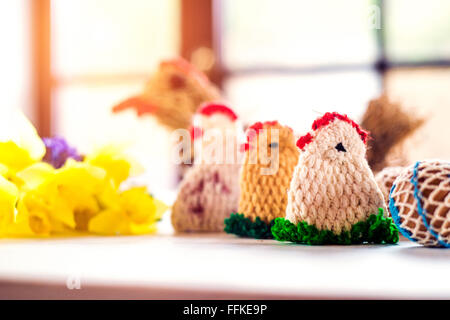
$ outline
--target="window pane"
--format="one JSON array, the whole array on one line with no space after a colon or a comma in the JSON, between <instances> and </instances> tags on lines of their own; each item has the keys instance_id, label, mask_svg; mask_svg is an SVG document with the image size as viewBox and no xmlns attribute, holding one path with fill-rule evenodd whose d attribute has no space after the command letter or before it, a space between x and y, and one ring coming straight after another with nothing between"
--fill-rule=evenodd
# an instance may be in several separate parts
<instances>
[{"instance_id":1,"label":"window pane","mask_svg":"<svg viewBox=\"0 0 450 320\"><path fill-rule=\"evenodd\" d=\"M394 60L400 60L415 61L437 59L450 59L450 1L446 0L398 0L394 1L385 1L387 17L386 23L387 31L387 48L389 57Z\"/></svg>"},{"instance_id":2,"label":"window pane","mask_svg":"<svg viewBox=\"0 0 450 320\"><path fill-rule=\"evenodd\" d=\"M111 107L125 98L141 90L143 84L139 82L120 85L81 85L65 86L56 91L54 102L57 107L54 114L55 124L54 132L64 137L82 152L87 153L97 147L112 143L117 146L122 144L130 146L129 153L144 166L146 177L145 182L154 187L160 186L162 189L172 187L175 180L175 172L169 157L172 145L169 139L169 132L159 125L151 116L138 118L135 112L131 110L116 114L112 114Z\"/></svg>"},{"instance_id":3,"label":"window pane","mask_svg":"<svg viewBox=\"0 0 450 320\"><path fill-rule=\"evenodd\" d=\"M94 74L142 73L153 69L159 60L163 57L170 57L176 54L178 43L178 0L133 0L129 1L121 0L80 0L74 1L52 0L53 52L53 73L59 76L67 77L79 75Z\"/></svg>"},{"instance_id":4,"label":"window pane","mask_svg":"<svg viewBox=\"0 0 450 320\"><path fill-rule=\"evenodd\" d=\"M426 122L423 128L411 139L407 143L405 150L411 161L414 161L433 158L444 159L450 159L450 127L447 122L450 118L450 96L449 92L450 84L450 69L419 69L415 70L393 70L387 73L386 81L388 93L397 101L401 102L405 107L409 107L417 113L425 117Z\"/></svg>"},{"instance_id":5,"label":"window pane","mask_svg":"<svg viewBox=\"0 0 450 320\"><path fill-rule=\"evenodd\" d=\"M224 62L230 68L235 68L267 64L278 65L295 65L299 66L323 64L350 63L361 63L372 62L376 55L375 31L370 18L373 8L370 0L349 0L345 1L325 0L283 0L279 1L269 0L223 0Z\"/></svg>"},{"instance_id":6,"label":"window pane","mask_svg":"<svg viewBox=\"0 0 450 320\"><path fill-rule=\"evenodd\" d=\"M17 0L15 1L0 1L0 38L2 42L2 48L0 51L0 85L1 99L0 108L20 108L31 118L33 118L30 90L31 89L30 58L30 36L29 32L30 10L28 0Z\"/></svg>"},{"instance_id":7,"label":"window pane","mask_svg":"<svg viewBox=\"0 0 450 320\"><path fill-rule=\"evenodd\" d=\"M380 92L378 77L373 71L362 71L361 72L329 73L282 76L268 74L255 76L233 77L225 85L227 96L241 115L244 121L248 123L265 120L277 120L294 128L297 133L308 132L314 119L326 112L333 111L344 113L355 119L359 119L362 115L369 100L377 96Z\"/></svg>"}]
</instances>

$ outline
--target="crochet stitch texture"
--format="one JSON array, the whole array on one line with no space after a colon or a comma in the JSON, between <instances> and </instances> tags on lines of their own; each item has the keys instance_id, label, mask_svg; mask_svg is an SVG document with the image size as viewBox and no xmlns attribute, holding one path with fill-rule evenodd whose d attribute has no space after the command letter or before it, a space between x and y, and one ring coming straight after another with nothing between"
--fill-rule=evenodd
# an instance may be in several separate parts
<instances>
[{"instance_id":1,"label":"crochet stitch texture","mask_svg":"<svg viewBox=\"0 0 450 320\"><path fill-rule=\"evenodd\" d=\"M270 224L275 218L284 216L287 203L287 192L294 168L297 162L299 152L295 145L293 132L289 127L283 126L276 122L266 122L250 128L256 128L257 134L262 129L266 129L267 135L267 141L258 138L259 135L248 139L249 147L245 154L245 158L240 177L240 185L241 193L238 212L253 221L258 217L267 224ZM273 166L278 167L277 171L267 175L262 172L270 166L266 162L267 159L262 159L258 148L267 148L267 154L271 156L273 152L278 152L278 157L273 157ZM272 140L273 130L277 130L279 138L277 146L271 145ZM278 149L272 152L272 148Z\"/></svg>"},{"instance_id":2,"label":"crochet stitch texture","mask_svg":"<svg viewBox=\"0 0 450 320\"><path fill-rule=\"evenodd\" d=\"M302 244L315 245L334 244L345 245L369 243L372 244L393 244L398 242L399 238L398 230L391 218L385 218L383 210L380 207L378 215L372 214L366 221L361 221L353 225L349 231L343 231L339 235L329 230L319 230L315 225L310 225L304 221L300 222L296 225L287 220L282 218L278 218L274 221L274 225L271 230L275 239L281 241L288 241Z\"/></svg>"},{"instance_id":3,"label":"crochet stitch texture","mask_svg":"<svg viewBox=\"0 0 450 320\"><path fill-rule=\"evenodd\" d=\"M365 158L367 134L354 122L347 117L334 113L328 113L314 122L312 132L308 134L308 138L295 169L288 194L288 203L286 211L286 219L294 224L305 222L309 225L315 226L318 230L328 230L338 235L345 231L350 231L353 225L366 220L381 208L386 211L384 199Z\"/></svg>"},{"instance_id":4,"label":"crochet stitch texture","mask_svg":"<svg viewBox=\"0 0 450 320\"><path fill-rule=\"evenodd\" d=\"M225 219L225 227L224 231L228 233L234 234L242 237L246 237L258 239L272 239L273 237L271 230L274 223L274 221L268 224L263 221L258 217L253 221L242 214L236 213L232 213L229 218Z\"/></svg>"},{"instance_id":5,"label":"crochet stitch texture","mask_svg":"<svg viewBox=\"0 0 450 320\"><path fill-rule=\"evenodd\" d=\"M237 148L237 136L240 130L239 124L236 122L237 118L233 111L226 106L213 103L202 106L194 118L194 125L202 130L202 134L196 137L194 141L197 157L193 167L188 171L180 185L177 198L173 206L171 219L174 229L178 232L197 232L201 231L208 232L224 231L224 219L232 212L237 210L239 198L239 175L240 165L238 157L233 157Z\"/></svg>"},{"instance_id":6,"label":"crochet stitch texture","mask_svg":"<svg viewBox=\"0 0 450 320\"><path fill-rule=\"evenodd\" d=\"M223 231L224 227L224 219L229 216L230 212L236 211L239 199L239 166L235 164L201 164L190 169L180 185L180 190L176 201L173 206L171 219L174 229L179 232L194 231L205 231L216 232Z\"/></svg>"}]
</instances>

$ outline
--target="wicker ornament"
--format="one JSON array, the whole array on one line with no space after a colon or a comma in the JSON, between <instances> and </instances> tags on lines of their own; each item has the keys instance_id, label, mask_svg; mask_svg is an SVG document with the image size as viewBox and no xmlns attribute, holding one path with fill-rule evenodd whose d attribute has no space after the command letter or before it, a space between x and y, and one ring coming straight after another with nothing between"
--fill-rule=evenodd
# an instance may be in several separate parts
<instances>
[{"instance_id":1,"label":"wicker ornament","mask_svg":"<svg viewBox=\"0 0 450 320\"><path fill-rule=\"evenodd\" d=\"M403 235L409 239L425 246L437 246L450 247L450 162L437 161L426 161L418 162L414 165L405 169L396 179L391 191L389 204L391 213L395 222Z\"/></svg>"},{"instance_id":2,"label":"wicker ornament","mask_svg":"<svg viewBox=\"0 0 450 320\"><path fill-rule=\"evenodd\" d=\"M369 165L374 172L378 172L388 166L403 166L409 164L402 149L405 141L411 136L424 124L425 120L409 110L407 111L398 103L391 101L387 95L383 94L378 98L370 101L362 118L361 127L370 132L371 138L368 142L367 157Z\"/></svg>"},{"instance_id":3,"label":"wicker ornament","mask_svg":"<svg viewBox=\"0 0 450 320\"><path fill-rule=\"evenodd\" d=\"M194 165L186 174L180 185L177 198L173 206L171 219L174 229L178 232L213 232L224 231L224 219L233 211L237 210L239 198L239 171L240 167L237 149L237 138L239 134L240 127L237 117L231 109L223 105L215 104L204 104L194 118L195 130L191 132L197 132L193 135L198 157ZM234 150L236 154L229 155ZM210 132L217 133L211 136Z\"/></svg>"},{"instance_id":4,"label":"wicker ornament","mask_svg":"<svg viewBox=\"0 0 450 320\"><path fill-rule=\"evenodd\" d=\"M225 231L237 235L258 238L272 238L270 228L275 218L284 216L287 203L287 192L294 168L298 159L299 152L295 145L294 135L292 129L281 125L275 121L262 123L258 122L247 128L247 143L243 145L245 153L245 157L240 176L240 185L241 193L238 212L233 214L225 221L226 227Z\"/></svg>"},{"instance_id":5,"label":"wicker ornament","mask_svg":"<svg viewBox=\"0 0 450 320\"><path fill-rule=\"evenodd\" d=\"M113 107L113 112L116 113L129 109L135 109L138 116L143 116L150 115L155 117L158 122L170 130L183 129L188 129L191 124L193 116L202 103L209 101L216 101L221 100L221 96L218 90L208 79L205 75L185 60L180 58L160 62L158 70L152 76L141 94L131 97L121 102ZM180 149L180 155L184 155L189 154L189 158L184 160L182 164L178 167L179 181L183 178L185 174L191 167L195 157L195 152L188 153L183 151L192 149L192 145L187 145L183 143Z\"/></svg>"},{"instance_id":6,"label":"wicker ornament","mask_svg":"<svg viewBox=\"0 0 450 320\"><path fill-rule=\"evenodd\" d=\"M385 200L387 203L389 200L389 194L392 187L396 178L403 172L404 168L405 167L387 167L375 175L375 179L377 183L377 184L382 192Z\"/></svg>"},{"instance_id":7,"label":"wicker ornament","mask_svg":"<svg viewBox=\"0 0 450 320\"><path fill-rule=\"evenodd\" d=\"M276 219L272 232L276 239L312 244L338 243L342 244L370 242L375 243L394 242L398 241L398 233L392 222L386 218L384 199L365 158L368 134L346 116L335 113L327 113L322 117L316 120L312 127L313 131L302 137L297 141L297 146L302 150L290 184L286 214L286 219ZM380 227L376 232L374 226Z\"/></svg>"},{"instance_id":8,"label":"wicker ornament","mask_svg":"<svg viewBox=\"0 0 450 320\"><path fill-rule=\"evenodd\" d=\"M204 102L218 100L221 98L218 89L211 84L206 76L185 60L180 58L161 62L157 71L152 76L141 94L127 99L114 107L112 111L117 112L130 108L134 108L139 116L147 114L151 114L155 116L159 122L172 130L180 128L188 129L190 125L194 114L199 107Z\"/></svg>"}]
</instances>

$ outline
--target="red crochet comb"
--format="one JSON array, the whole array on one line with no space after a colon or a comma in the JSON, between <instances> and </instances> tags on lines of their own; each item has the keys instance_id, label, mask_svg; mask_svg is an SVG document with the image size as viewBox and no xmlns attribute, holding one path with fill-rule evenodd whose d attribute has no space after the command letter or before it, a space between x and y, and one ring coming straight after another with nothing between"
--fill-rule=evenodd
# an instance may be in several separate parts
<instances>
[{"instance_id":1,"label":"red crochet comb","mask_svg":"<svg viewBox=\"0 0 450 320\"><path fill-rule=\"evenodd\" d=\"M312 137L311 133L309 133L303 136L298 139L296 144L299 149L303 150L305 146L313 141L313 135Z\"/></svg>"},{"instance_id":2,"label":"red crochet comb","mask_svg":"<svg viewBox=\"0 0 450 320\"><path fill-rule=\"evenodd\" d=\"M276 121L257 122L247 128L247 135L246 133L247 142L242 144L240 150L242 152L249 150L250 142L252 140L258 135L260 131L264 129L264 126L270 126L268 127L274 126L278 124L278 121L274 120Z\"/></svg>"},{"instance_id":3,"label":"red crochet comb","mask_svg":"<svg viewBox=\"0 0 450 320\"><path fill-rule=\"evenodd\" d=\"M204 103L199 109L196 113L201 114L206 116L210 116L214 114L219 113L226 115L231 121L233 121L237 120L237 116L233 110L227 106L223 104L213 103Z\"/></svg>"},{"instance_id":4,"label":"red crochet comb","mask_svg":"<svg viewBox=\"0 0 450 320\"><path fill-rule=\"evenodd\" d=\"M357 132L360 136L361 140L366 144L369 136L369 133L361 128L357 123L352 120L346 115L342 115L336 112L332 113L328 112L321 117L315 120L311 128L315 131L322 127L329 125L331 123L336 119L346 122L352 125L352 126ZM297 142L297 146L302 150L303 150L305 146L313 141L313 137L310 132L304 136L300 137Z\"/></svg>"}]
</instances>

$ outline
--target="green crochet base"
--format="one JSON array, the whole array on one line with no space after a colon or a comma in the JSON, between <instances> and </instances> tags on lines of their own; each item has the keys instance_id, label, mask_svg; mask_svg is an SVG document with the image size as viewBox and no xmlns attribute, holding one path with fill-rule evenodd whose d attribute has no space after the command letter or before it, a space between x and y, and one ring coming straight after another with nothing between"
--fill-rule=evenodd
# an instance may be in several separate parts
<instances>
[{"instance_id":1,"label":"green crochet base","mask_svg":"<svg viewBox=\"0 0 450 320\"><path fill-rule=\"evenodd\" d=\"M273 239L271 228L274 224L274 219L269 225L263 221L258 217L253 221L242 214L236 213L232 213L229 218L225 218L225 226L224 230L226 233L233 234L243 237L253 238L260 239Z\"/></svg>"},{"instance_id":2,"label":"green crochet base","mask_svg":"<svg viewBox=\"0 0 450 320\"><path fill-rule=\"evenodd\" d=\"M381 207L377 215L373 214L365 221L359 222L353 225L350 231L345 231L338 235L329 230L318 230L314 225L310 225L303 221L295 225L289 221L283 218L277 218L271 230L275 239L279 241L288 241L301 244L316 245L334 244L343 245L361 244L365 243L372 244L394 244L398 242L399 238L398 230L391 218L385 218L383 215L384 211Z\"/></svg>"}]
</instances>

